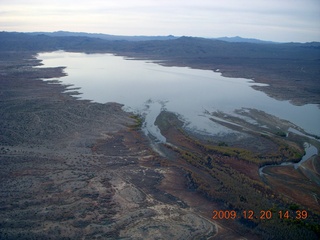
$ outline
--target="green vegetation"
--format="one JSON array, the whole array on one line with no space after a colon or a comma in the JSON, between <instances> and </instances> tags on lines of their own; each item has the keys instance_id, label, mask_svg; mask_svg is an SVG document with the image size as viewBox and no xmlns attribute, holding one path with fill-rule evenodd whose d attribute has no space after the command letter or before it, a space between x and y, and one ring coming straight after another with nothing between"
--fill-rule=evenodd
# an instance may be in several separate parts
<instances>
[{"instance_id":1,"label":"green vegetation","mask_svg":"<svg viewBox=\"0 0 320 240\"><path fill-rule=\"evenodd\" d=\"M278 147L278 151L274 153L270 153L263 155L259 153L255 153L249 150L241 148L233 147L229 147L225 142L219 142L218 145L214 145L204 144L197 140L193 139L186 135L185 134L186 139L194 144L200 149L210 154L219 154L224 156L231 157L235 158L239 160L242 160L257 164L261 167L261 166L273 164L279 164L283 162L290 161L292 162L299 161L302 157L304 153L301 149L292 146L288 144L284 141L280 139L272 138L266 135L263 136L271 141L277 143Z\"/></svg>"},{"instance_id":2,"label":"green vegetation","mask_svg":"<svg viewBox=\"0 0 320 240\"><path fill-rule=\"evenodd\" d=\"M138 115L132 115L131 118L135 120L135 124L130 125L129 127L134 130L140 130L142 126L143 122L144 121L142 117Z\"/></svg>"},{"instance_id":3,"label":"green vegetation","mask_svg":"<svg viewBox=\"0 0 320 240\"><path fill-rule=\"evenodd\" d=\"M240 214L244 211L252 210L257 218L249 219L242 216L238 221L246 229L262 236L262 238L268 239L274 237L277 239L302 239L308 236L308 239L316 239L319 234L317 227L317 219L319 216L315 214L311 216L312 211L310 209L310 216L302 222L278 218L278 211L285 209L292 211L292 209L303 209L285 195L278 193L263 182L258 175L258 171L259 167L269 164L278 164L287 161L296 161L302 158L303 151L300 147L287 139L276 135L263 135L263 138L277 145L274 152L258 153L242 148L230 146L225 141L220 141L213 143L206 140L200 140L187 134L170 113L163 113L156 121L162 129L162 134L168 133L175 138L169 137L166 139L174 144L166 144L166 148L176 153L179 160L179 166L185 170L189 188L199 192L212 201L221 205L220 210L233 210ZM258 218L262 210L266 211L271 210L273 218L267 220Z\"/></svg>"},{"instance_id":4,"label":"green vegetation","mask_svg":"<svg viewBox=\"0 0 320 240\"><path fill-rule=\"evenodd\" d=\"M280 136L281 137L285 137L288 135L286 133L282 131L278 131L277 133L276 131L276 135Z\"/></svg>"}]
</instances>

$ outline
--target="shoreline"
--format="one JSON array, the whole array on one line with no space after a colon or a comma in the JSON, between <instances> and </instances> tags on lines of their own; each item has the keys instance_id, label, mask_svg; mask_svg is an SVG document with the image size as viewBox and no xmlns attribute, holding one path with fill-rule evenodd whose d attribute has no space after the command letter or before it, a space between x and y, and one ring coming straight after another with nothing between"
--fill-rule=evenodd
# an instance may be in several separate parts
<instances>
[{"instance_id":1,"label":"shoreline","mask_svg":"<svg viewBox=\"0 0 320 240\"><path fill-rule=\"evenodd\" d=\"M122 57L127 60L143 60L153 62L153 63L169 67L187 67L192 69L209 70L221 74L222 77L229 78L241 78L253 81L258 84L266 84L269 86L256 86L258 85L250 86L256 90L264 92L269 96L277 100L284 101L288 101L297 106L309 104L316 104L320 109L320 94L316 94L313 92L306 92L301 85L301 80L296 79L293 83L291 80L292 76L280 74L273 72L269 72L268 67L264 68L257 66L246 65L246 63L236 62L230 61L224 58L214 58L207 62L203 60L194 62L190 59L185 60L178 57L172 58L174 57L151 54L143 54L134 52L118 51L108 50L110 51L89 51L67 50L61 50L67 52L73 52L89 54L110 54ZM317 83L309 83L308 87L312 89L312 85Z\"/></svg>"},{"instance_id":2,"label":"shoreline","mask_svg":"<svg viewBox=\"0 0 320 240\"><path fill-rule=\"evenodd\" d=\"M77 99L64 91L67 87L60 84L51 84L39 79L61 76L61 69L53 68L31 69L32 61L26 59L31 53L11 53L11 62L7 61L9 56L0 55L1 108L0 131L0 164L2 181L0 187L1 209L0 213L1 239L29 238L47 239L52 238L65 238L78 239L84 236L88 238L97 238L102 236L108 238L135 238L142 235L150 239L159 232L164 238L193 237L200 235L207 238L218 233L216 225L210 218L190 209L184 201L166 192L166 188L161 190L157 188L169 168L161 165L166 160L151 150L148 141L139 128L137 119L131 114L123 111L120 104L114 103L101 104ZM228 236L239 236L232 230Z\"/></svg>"},{"instance_id":3,"label":"shoreline","mask_svg":"<svg viewBox=\"0 0 320 240\"><path fill-rule=\"evenodd\" d=\"M163 142L165 138L161 137L160 133L159 135L158 133L158 139ZM157 134L156 131L158 129L149 129L150 132L151 130L154 132L151 134L155 135ZM154 106L153 105L152 106L150 102L150 106L149 104L148 107ZM314 124L309 124L313 126L315 125L317 125L312 122ZM89 97L91 96L95 96L93 95L92 94L92 92L90 96L88 95ZM311 106L314 107L316 110L316 106ZM257 91L253 90L251 91L255 92ZM121 101L119 97L118 101ZM307 122L307 123L309 122L305 121L302 123ZM262 95L261 92L259 96ZM92 97L91 99L96 99ZM128 109L126 110L125 108L124 110L128 111ZM112 99L114 98L110 98L108 99ZM292 106L290 103L290 107ZM159 107L158 105L155 107ZM84 57L83 55L80 56ZM98 101L101 99L96 100ZM313 127L315 128L318 126ZM208 72L207 72L208 74L210 73ZM142 85L141 89L143 87ZM286 117L286 116L287 115L283 116ZM136 58L131 58L134 59ZM153 62L155 61L150 61ZM139 86L141 85L136 85ZM151 125L151 120L150 123ZM156 62L155 64L157 64ZM264 94L263 96L265 96ZM270 99L269 97L268 99ZM100 102L102 102L101 100ZM289 106L289 103L288 104ZM130 112L130 109L129 110Z\"/></svg>"},{"instance_id":4,"label":"shoreline","mask_svg":"<svg viewBox=\"0 0 320 240\"><path fill-rule=\"evenodd\" d=\"M249 64L238 62L234 58L234 62L226 58L214 58L207 61L202 60L198 63L192 59L180 59L179 57L173 58L173 57L150 54L141 54L133 52L119 52L115 51L107 52L101 51L93 52L90 53L111 53L115 55L139 60L148 60L160 65L166 66L187 67L195 69L209 70L220 73L224 77L229 78L242 78L254 81L259 84L267 84L270 86L252 86L252 88L263 92L277 100L288 100L295 105L316 104L320 109L320 94L313 93L304 91L301 85L301 80L295 80L292 84L291 80L292 76L274 73L268 71L268 67L262 68L252 63L256 60L252 59ZM255 59L259 62L261 60ZM298 83L300 85L294 85Z\"/></svg>"},{"instance_id":5,"label":"shoreline","mask_svg":"<svg viewBox=\"0 0 320 240\"><path fill-rule=\"evenodd\" d=\"M77 239L83 236L90 238L138 238L144 236L151 239L158 233L166 239L182 237L187 238L205 237L226 237L230 239L238 239L244 236L251 239L258 239L262 236L270 236L274 233L268 227L275 222L259 223L258 227L254 229L238 221L212 221L212 209L231 209L220 198L212 199L211 195L206 195L208 185L201 182L202 177L209 182L213 192L216 191L218 197L226 197L229 203L243 192L255 194L264 201L265 197L259 190L268 195L265 207L274 201L271 190L263 187L256 182L251 186L249 180L242 175L246 174L258 182L256 166L252 163L222 154L227 147L218 142L201 142L193 139L180 130L181 122L169 115L162 120L168 124L161 128L167 138L179 148L173 150L164 145L161 150L165 150L165 158L151 150L148 141L141 131L139 122L129 113L123 111L120 104L114 103L101 104L78 99L63 91L68 87L58 84L50 84L41 80L42 76L58 76L61 69L53 68L38 70L22 67L27 63L16 55L15 64L1 69L0 81L6 83L1 91L3 116L0 120L2 127L0 161L3 170L0 177L7 180L2 182L1 189L2 208L0 214L0 222L3 227L0 237L18 238L18 236L40 238L56 237ZM230 185L229 180L239 184L239 179L247 181L240 192L235 192L237 185ZM301 231L312 237L313 232L304 227ZM224 193L224 186L231 188L229 192ZM218 180L211 171L222 176ZM234 198L228 200L228 194L233 194ZM287 230L296 226L291 223ZM246 204L255 203L249 199ZM215 154L216 158L207 158ZM248 209L252 209L250 205L245 205ZM312 219L307 222L313 224Z\"/></svg>"}]
</instances>

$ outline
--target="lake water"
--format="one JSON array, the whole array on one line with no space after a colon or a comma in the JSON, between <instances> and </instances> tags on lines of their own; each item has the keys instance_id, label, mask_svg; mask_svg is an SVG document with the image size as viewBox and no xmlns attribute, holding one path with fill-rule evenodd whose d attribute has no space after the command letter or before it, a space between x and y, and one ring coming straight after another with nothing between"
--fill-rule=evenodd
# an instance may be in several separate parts
<instances>
[{"instance_id":1,"label":"lake water","mask_svg":"<svg viewBox=\"0 0 320 240\"><path fill-rule=\"evenodd\" d=\"M111 102L117 102L125 105L123 109L144 115L146 119L144 129L147 133L153 135L160 141L165 141L158 128L154 126L154 122L159 113L164 109L178 114L185 122L187 127L205 134L225 134L231 131L209 120L209 115L205 114L206 111L210 112L221 111L233 114L234 109L249 108L255 108L289 121L302 128L309 133L320 135L320 109L315 105L294 106L288 101L279 101L271 98L261 91L254 90L251 86L256 85L264 85L255 83L251 80L238 78L224 78L218 73L208 70L200 70L183 67L168 67L143 60L128 60L123 57L106 54L95 54L73 53L59 51L48 53L40 53L37 58L43 60L44 67L66 66L65 72L68 76L58 79L67 84L72 84L76 87L80 87L80 98L102 103Z\"/></svg>"}]
</instances>

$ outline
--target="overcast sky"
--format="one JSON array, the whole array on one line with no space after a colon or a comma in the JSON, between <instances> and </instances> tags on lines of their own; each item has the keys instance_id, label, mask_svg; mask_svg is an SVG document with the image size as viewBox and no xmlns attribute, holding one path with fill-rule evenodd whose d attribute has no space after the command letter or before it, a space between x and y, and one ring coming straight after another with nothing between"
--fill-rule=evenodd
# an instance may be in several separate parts
<instances>
[{"instance_id":1,"label":"overcast sky","mask_svg":"<svg viewBox=\"0 0 320 240\"><path fill-rule=\"evenodd\" d=\"M320 0L49 0L0 0L0 31L17 31L21 32L42 31L56 31L60 30L80 32L101 33L120 35L164 35L210 37L237 36L284 42L293 41L299 42L320 41Z\"/></svg>"}]
</instances>

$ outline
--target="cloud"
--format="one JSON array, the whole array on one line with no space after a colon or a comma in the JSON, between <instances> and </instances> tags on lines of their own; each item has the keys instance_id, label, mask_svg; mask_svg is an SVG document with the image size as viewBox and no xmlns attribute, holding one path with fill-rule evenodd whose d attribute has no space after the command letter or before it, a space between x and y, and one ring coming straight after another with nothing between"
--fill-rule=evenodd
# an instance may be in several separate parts
<instances>
[{"instance_id":1,"label":"cloud","mask_svg":"<svg viewBox=\"0 0 320 240\"><path fill-rule=\"evenodd\" d=\"M89 1L79 0L57 0L53 1L37 0L0 0L0 22L2 30L31 31L49 31L62 30L96 32L127 35L185 35L211 37L239 35L245 37L259 37L267 40L286 41L310 41L315 40L320 41L320 1L316 0L276 0L245 0L241 1L235 0L216 1L208 0L189 1L183 0L163 0L159 1L149 0L117 0L93 0Z\"/></svg>"}]
</instances>

